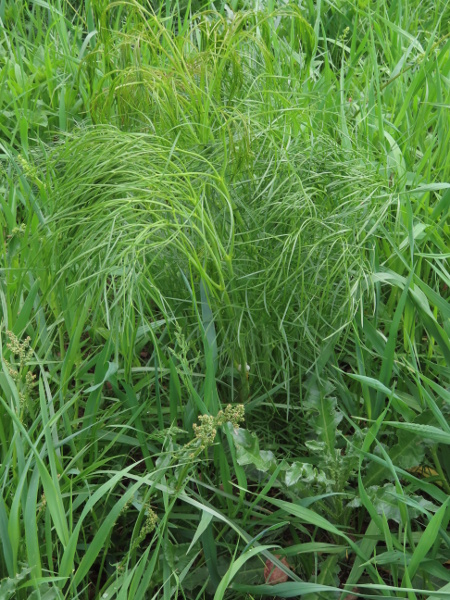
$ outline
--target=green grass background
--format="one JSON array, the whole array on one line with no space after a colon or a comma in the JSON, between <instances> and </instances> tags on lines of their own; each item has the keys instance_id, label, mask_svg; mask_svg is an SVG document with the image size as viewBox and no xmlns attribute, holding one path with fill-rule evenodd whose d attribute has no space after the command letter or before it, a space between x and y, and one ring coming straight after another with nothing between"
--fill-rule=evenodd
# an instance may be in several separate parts
<instances>
[{"instance_id":1,"label":"green grass background","mask_svg":"<svg viewBox=\"0 0 450 600\"><path fill-rule=\"evenodd\" d=\"M450 223L450 60L449 3L445 0L198 1L0 1L0 349L0 599L127 599L380 598L450 599L450 453ZM264 569L270 564L285 576L276 585Z\"/></svg>"}]
</instances>

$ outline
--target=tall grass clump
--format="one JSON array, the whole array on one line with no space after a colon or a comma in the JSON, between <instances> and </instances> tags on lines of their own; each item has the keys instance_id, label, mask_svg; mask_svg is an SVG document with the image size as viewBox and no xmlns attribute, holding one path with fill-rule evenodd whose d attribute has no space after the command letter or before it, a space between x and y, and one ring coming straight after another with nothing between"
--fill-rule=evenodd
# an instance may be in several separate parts
<instances>
[{"instance_id":1,"label":"tall grass clump","mask_svg":"<svg viewBox=\"0 0 450 600\"><path fill-rule=\"evenodd\" d=\"M370 269L374 230L393 200L387 180L361 156L344 152L328 133L314 134L315 113L311 97L279 70L271 47L286 40L269 35L271 21L285 19L310 41L313 33L294 9L269 15L247 11L231 22L210 13L200 15L180 32L169 30L155 16L147 15L138 32L120 34L119 55L137 47L144 65L114 72L114 79L94 102L94 114L101 104L103 117L117 119L119 129L106 126L79 130L51 154L46 164L46 209L52 232L48 250L54 258L55 276L72 281L76 272L78 292L109 300L98 304L104 326L114 317L114 305L135 327L163 318L167 322L187 323L186 335L191 336L201 302L200 287L205 289L213 315L223 366L249 365L258 382L266 387L289 379L300 363L309 367L322 350L326 340L342 332L350 322L364 293L371 294Z\"/></svg>"},{"instance_id":2,"label":"tall grass clump","mask_svg":"<svg viewBox=\"0 0 450 600\"><path fill-rule=\"evenodd\" d=\"M450 441L449 180L449 3L445 0L300 2L179 0L114 2L56 0L8 3L0 1L0 598L61 600L303 598L309 599L392 598L427 600L449 598Z\"/></svg>"},{"instance_id":3,"label":"tall grass clump","mask_svg":"<svg viewBox=\"0 0 450 600\"><path fill-rule=\"evenodd\" d=\"M189 150L176 149L166 140L147 134L132 134L105 127L85 131L58 150L52 161L47 194L52 199L49 226L53 231L48 251L54 256L55 274L73 282L79 293L102 295L108 304L98 303L105 327L108 319L115 321L114 305L127 320L132 309L138 326L161 318L193 322L200 299L200 285L206 287L225 361L244 355L270 383L272 374L261 366L279 362L275 348L292 361L314 355L326 338L344 327L352 318L365 287L370 288L370 232L388 205L386 192L376 174L364 173L360 161L340 163L330 140L319 139L309 150L294 141L286 159L275 160L269 148L255 149L259 160L252 166L253 176L235 177L219 174L219 149L208 159ZM323 165L331 170L326 176Z\"/></svg>"}]
</instances>

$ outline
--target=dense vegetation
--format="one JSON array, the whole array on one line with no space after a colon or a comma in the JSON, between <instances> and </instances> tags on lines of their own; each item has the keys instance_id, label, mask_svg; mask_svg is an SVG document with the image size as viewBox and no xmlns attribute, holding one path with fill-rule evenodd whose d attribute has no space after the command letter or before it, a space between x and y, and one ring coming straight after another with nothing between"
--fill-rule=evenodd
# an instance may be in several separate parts
<instances>
[{"instance_id":1,"label":"dense vegetation","mask_svg":"<svg viewBox=\"0 0 450 600\"><path fill-rule=\"evenodd\" d=\"M0 5L0 122L1 348L0 397L0 599L126 599L379 598L450 599L450 423L450 220L450 64L449 3L445 0L229 1L167 0L163 2L88 0L1 0Z\"/></svg>"}]
</instances>

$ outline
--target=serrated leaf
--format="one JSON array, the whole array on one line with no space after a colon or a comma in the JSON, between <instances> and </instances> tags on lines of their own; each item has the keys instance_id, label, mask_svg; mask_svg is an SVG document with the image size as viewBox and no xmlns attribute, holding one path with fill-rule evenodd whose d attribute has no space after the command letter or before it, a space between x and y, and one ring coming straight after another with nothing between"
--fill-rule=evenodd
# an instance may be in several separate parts
<instances>
[{"instance_id":1,"label":"serrated leaf","mask_svg":"<svg viewBox=\"0 0 450 600\"><path fill-rule=\"evenodd\" d=\"M331 456L335 456L336 429L342 418L342 414L337 410L337 399L329 394L334 390L329 381L320 387L314 378L308 384L308 393L305 402L305 407L311 410L312 416L310 423L316 433L319 440L325 444L326 452Z\"/></svg>"},{"instance_id":2,"label":"serrated leaf","mask_svg":"<svg viewBox=\"0 0 450 600\"><path fill-rule=\"evenodd\" d=\"M0 580L0 596L1 600L7 600L14 597L16 593L18 585L29 575L31 569L25 567L13 578L7 578Z\"/></svg>"},{"instance_id":3,"label":"serrated leaf","mask_svg":"<svg viewBox=\"0 0 450 600\"><path fill-rule=\"evenodd\" d=\"M305 484L315 483L325 485L328 483L327 477L323 471L320 471L312 465L308 463L302 463L296 461L288 468L285 474L285 483L287 487L293 486L301 480Z\"/></svg>"},{"instance_id":4,"label":"serrated leaf","mask_svg":"<svg viewBox=\"0 0 450 600\"><path fill-rule=\"evenodd\" d=\"M435 511L436 507L431 502L427 501L421 496L411 494L404 497L398 494L394 485L390 483L388 483L381 487L376 486L366 489L367 496L375 509L378 515L385 515L386 519L394 521L399 524L402 524L401 504L407 504L410 518L416 518L421 515L427 510ZM356 508L358 504L358 499L356 499L348 505Z\"/></svg>"}]
</instances>

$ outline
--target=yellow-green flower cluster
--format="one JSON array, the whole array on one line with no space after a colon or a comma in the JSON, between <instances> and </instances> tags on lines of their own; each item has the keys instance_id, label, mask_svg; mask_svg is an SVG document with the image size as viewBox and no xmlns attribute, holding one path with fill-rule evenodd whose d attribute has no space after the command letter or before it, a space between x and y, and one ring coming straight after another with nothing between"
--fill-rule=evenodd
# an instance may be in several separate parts
<instances>
[{"instance_id":1,"label":"yellow-green flower cluster","mask_svg":"<svg viewBox=\"0 0 450 600\"><path fill-rule=\"evenodd\" d=\"M194 424L193 427L195 434L196 439L201 441L201 448L205 448L211 445L214 441L217 433L216 422L216 418L212 416L206 415L200 415L199 417L200 425Z\"/></svg>"},{"instance_id":2,"label":"yellow-green flower cluster","mask_svg":"<svg viewBox=\"0 0 450 600\"><path fill-rule=\"evenodd\" d=\"M28 336L24 341L20 341L14 333L6 331L9 341L7 347L18 360L18 364L12 364L5 360L6 366L11 377L16 383L18 387L20 401L23 408L35 384L36 375L28 370L23 378L23 371L33 355L33 350L30 346L31 338Z\"/></svg>"},{"instance_id":3,"label":"yellow-green flower cluster","mask_svg":"<svg viewBox=\"0 0 450 600\"><path fill-rule=\"evenodd\" d=\"M33 350L30 346L31 337L30 339L29 335L23 342L18 339L12 331L7 331L7 335L9 340L7 347L13 354L19 358L20 364L20 368L23 368L25 365L31 358L33 354Z\"/></svg>"},{"instance_id":4,"label":"yellow-green flower cluster","mask_svg":"<svg viewBox=\"0 0 450 600\"><path fill-rule=\"evenodd\" d=\"M216 418L217 427L229 422L232 424L234 428L238 428L240 424L245 420L245 410L244 405L240 404L235 406L228 404L224 411L220 410Z\"/></svg>"},{"instance_id":5,"label":"yellow-green flower cluster","mask_svg":"<svg viewBox=\"0 0 450 600\"><path fill-rule=\"evenodd\" d=\"M158 517L151 507L150 504L146 504L146 518L142 526L138 537L134 540L133 545L133 549L139 546L146 536L154 530L158 522Z\"/></svg>"},{"instance_id":6,"label":"yellow-green flower cluster","mask_svg":"<svg viewBox=\"0 0 450 600\"><path fill-rule=\"evenodd\" d=\"M212 445L217 434L217 428L224 425L225 423L230 422L234 428L238 428L240 423L244 421L245 410L243 405L239 405L233 406L229 404L224 410L220 410L216 416L204 415L200 415L198 419L200 424L194 424L193 427L195 434L195 439L200 441L200 447L204 449Z\"/></svg>"},{"instance_id":7,"label":"yellow-green flower cluster","mask_svg":"<svg viewBox=\"0 0 450 600\"><path fill-rule=\"evenodd\" d=\"M146 519L141 530L141 536L144 532L144 537L149 533L151 533L155 528L158 522L158 516L148 504L147 509L147 514Z\"/></svg>"}]
</instances>

